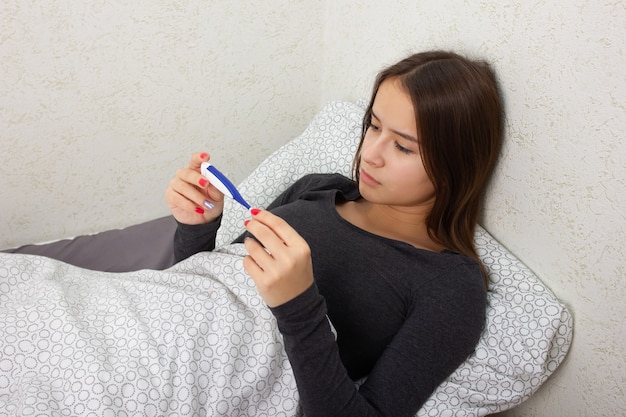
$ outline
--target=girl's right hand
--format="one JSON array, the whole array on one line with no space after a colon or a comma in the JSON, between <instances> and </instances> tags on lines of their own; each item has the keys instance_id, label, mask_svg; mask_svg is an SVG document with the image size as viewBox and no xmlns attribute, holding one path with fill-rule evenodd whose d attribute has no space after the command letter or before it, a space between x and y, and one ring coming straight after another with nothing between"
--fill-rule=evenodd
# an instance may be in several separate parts
<instances>
[{"instance_id":1,"label":"girl's right hand","mask_svg":"<svg viewBox=\"0 0 626 417\"><path fill-rule=\"evenodd\" d=\"M202 162L209 161L210 157L208 153L197 153L192 156L189 164L186 168L178 169L175 176L170 181L165 193L165 200L172 214L177 221L181 223L190 225L208 223L217 219L221 214L223 210L224 200L224 195L212 185L200 172L200 167ZM209 208L212 204L214 208Z\"/></svg>"}]
</instances>

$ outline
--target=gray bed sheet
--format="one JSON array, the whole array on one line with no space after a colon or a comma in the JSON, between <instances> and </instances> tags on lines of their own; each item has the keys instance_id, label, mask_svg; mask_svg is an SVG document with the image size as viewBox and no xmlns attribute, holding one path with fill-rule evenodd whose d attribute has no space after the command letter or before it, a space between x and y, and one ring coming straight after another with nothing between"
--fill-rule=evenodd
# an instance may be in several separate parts
<instances>
[{"instance_id":1,"label":"gray bed sheet","mask_svg":"<svg viewBox=\"0 0 626 417\"><path fill-rule=\"evenodd\" d=\"M115 229L91 235L78 236L72 239L66 239L44 244L31 244L7 250L3 252L39 255L59 260L74 265L91 270L111 272L126 272L147 269L162 270L174 265L173 244L173 238L177 223L171 215L121 229Z\"/></svg>"}]
</instances>

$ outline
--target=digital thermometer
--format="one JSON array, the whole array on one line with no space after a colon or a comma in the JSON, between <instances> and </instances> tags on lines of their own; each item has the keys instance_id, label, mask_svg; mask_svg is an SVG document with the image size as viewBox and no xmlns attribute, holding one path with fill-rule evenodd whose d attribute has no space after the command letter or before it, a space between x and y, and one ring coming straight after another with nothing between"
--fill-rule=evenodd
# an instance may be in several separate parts
<instances>
[{"instance_id":1,"label":"digital thermometer","mask_svg":"<svg viewBox=\"0 0 626 417\"><path fill-rule=\"evenodd\" d=\"M207 162L202 162L200 169L202 175L207 178L212 185L225 195L233 199L250 211L251 207L241 195L231 181L214 166Z\"/></svg>"}]
</instances>

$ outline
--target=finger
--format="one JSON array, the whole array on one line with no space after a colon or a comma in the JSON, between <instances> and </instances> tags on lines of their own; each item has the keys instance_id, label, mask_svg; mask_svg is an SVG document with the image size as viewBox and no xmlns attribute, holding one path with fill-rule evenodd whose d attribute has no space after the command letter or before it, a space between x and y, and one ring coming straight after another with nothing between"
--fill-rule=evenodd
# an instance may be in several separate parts
<instances>
[{"instance_id":1,"label":"finger","mask_svg":"<svg viewBox=\"0 0 626 417\"><path fill-rule=\"evenodd\" d=\"M210 160L210 154L206 152L197 152L199 153L194 153L191 158L189 165L189 168L197 170L200 166L202 162L206 162Z\"/></svg>"},{"instance_id":2,"label":"finger","mask_svg":"<svg viewBox=\"0 0 626 417\"><path fill-rule=\"evenodd\" d=\"M188 165L184 170L186 170L190 173L194 173L193 177L188 181L193 183L198 184L202 187L206 187L207 181L202 181L203 176L200 173L200 168L202 163L207 161L210 159L210 155L206 152L201 152L197 153L194 153L191 158Z\"/></svg>"},{"instance_id":3,"label":"finger","mask_svg":"<svg viewBox=\"0 0 626 417\"><path fill-rule=\"evenodd\" d=\"M221 202L224 198L224 194L211 184L209 180L200 173L199 169L184 168L176 171L176 178L180 179L182 182L190 184L199 189L202 190L202 195L215 202ZM203 200L198 200L198 196L196 193L196 198L191 199L197 202L201 202Z\"/></svg>"},{"instance_id":4,"label":"finger","mask_svg":"<svg viewBox=\"0 0 626 417\"><path fill-rule=\"evenodd\" d=\"M256 239L260 247L264 249L262 250L276 259L281 259L284 252L287 248L286 243L271 229L266 225L253 219L247 224L246 228Z\"/></svg>"},{"instance_id":5,"label":"finger","mask_svg":"<svg viewBox=\"0 0 626 417\"><path fill-rule=\"evenodd\" d=\"M264 272L250 255L244 257L243 262L243 266L245 270L255 283L257 282L256 277Z\"/></svg>"},{"instance_id":6,"label":"finger","mask_svg":"<svg viewBox=\"0 0 626 417\"><path fill-rule=\"evenodd\" d=\"M214 187L209 187L209 189L200 189L178 178L175 178L170 181L170 185L166 190L165 196L168 207L172 210L177 209L189 213L195 213L203 216L206 220L211 220L221 213L223 206L223 195L217 190L210 190Z\"/></svg>"},{"instance_id":7,"label":"finger","mask_svg":"<svg viewBox=\"0 0 626 417\"><path fill-rule=\"evenodd\" d=\"M194 185L177 176L171 180L169 188L186 199L192 201L197 204L201 204L206 199L208 195L207 190Z\"/></svg>"},{"instance_id":8,"label":"finger","mask_svg":"<svg viewBox=\"0 0 626 417\"><path fill-rule=\"evenodd\" d=\"M201 216L204 218L206 212L210 219L210 215L207 213L208 207L203 204L201 205L195 203L191 201L184 196L179 194L170 187L166 192L165 198L168 206L176 218L184 222L184 217L178 218L177 212L187 213L185 216L191 215L192 217Z\"/></svg>"},{"instance_id":9,"label":"finger","mask_svg":"<svg viewBox=\"0 0 626 417\"><path fill-rule=\"evenodd\" d=\"M244 247L245 247L249 257L254 263L259 272L263 272L267 270L273 259L272 255L254 238L246 238L244 241Z\"/></svg>"},{"instance_id":10,"label":"finger","mask_svg":"<svg viewBox=\"0 0 626 417\"><path fill-rule=\"evenodd\" d=\"M199 169L188 168L177 169L175 177L180 179L185 182L192 184L200 188L207 188L209 184L208 179L202 175Z\"/></svg>"}]
</instances>

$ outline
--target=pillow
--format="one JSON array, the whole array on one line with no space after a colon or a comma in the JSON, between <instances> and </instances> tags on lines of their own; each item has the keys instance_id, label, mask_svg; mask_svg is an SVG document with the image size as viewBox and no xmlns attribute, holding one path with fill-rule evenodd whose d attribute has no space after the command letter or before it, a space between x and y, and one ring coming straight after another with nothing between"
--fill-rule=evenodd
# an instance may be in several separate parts
<instances>
[{"instance_id":1,"label":"pillow","mask_svg":"<svg viewBox=\"0 0 626 417\"><path fill-rule=\"evenodd\" d=\"M488 270L490 281L488 295L487 320L482 336L473 354L439 386L419 411L417 416L446 416L465 417L482 416L510 409L528 399L560 364L568 351L572 335L572 316L568 310L532 272L484 229L477 227L475 240L479 255ZM307 173L341 173L349 177L353 158L360 136L364 105L347 102L331 102L316 116L302 134L277 150L256 168L239 186L240 193L255 207L265 207L292 183ZM231 200L227 199L221 228L217 237L218 245L227 244L243 232L243 221L249 215Z\"/></svg>"}]
</instances>

